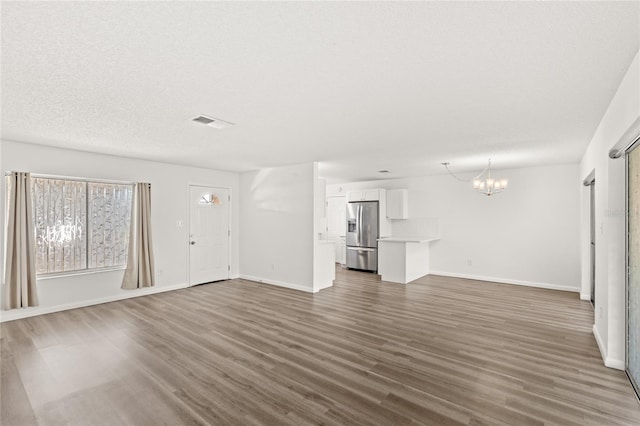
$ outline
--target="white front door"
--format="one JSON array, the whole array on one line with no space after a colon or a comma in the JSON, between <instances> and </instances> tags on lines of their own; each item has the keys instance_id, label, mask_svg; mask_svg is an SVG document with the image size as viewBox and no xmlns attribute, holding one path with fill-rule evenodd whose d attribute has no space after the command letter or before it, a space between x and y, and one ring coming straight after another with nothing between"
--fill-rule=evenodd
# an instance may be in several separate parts
<instances>
[{"instance_id":1,"label":"white front door","mask_svg":"<svg viewBox=\"0 0 640 426\"><path fill-rule=\"evenodd\" d=\"M190 186L189 257L189 285L195 285L229 278L229 189L198 186Z\"/></svg>"}]
</instances>

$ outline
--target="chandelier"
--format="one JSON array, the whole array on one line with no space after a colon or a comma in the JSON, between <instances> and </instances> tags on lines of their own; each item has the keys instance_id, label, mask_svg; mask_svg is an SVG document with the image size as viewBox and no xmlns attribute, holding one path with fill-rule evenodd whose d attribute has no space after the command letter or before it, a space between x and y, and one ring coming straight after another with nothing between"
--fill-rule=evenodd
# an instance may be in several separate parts
<instances>
[{"instance_id":1,"label":"chandelier","mask_svg":"<svg viewBox=\"0 0 640 426\"><path fill-rule=\"evenodd\" d=\"M441 163L452 176L458 180L465 182L473 182L473 188L485 195L490 196L502 192L507 188L508 180L503 178L499 179L492 177L491 172L491 159L488 160L488 165L482 172L472 179L463 179L455 175L448 167L450 163L447 162Z\"/></svg>"}]
</instances>

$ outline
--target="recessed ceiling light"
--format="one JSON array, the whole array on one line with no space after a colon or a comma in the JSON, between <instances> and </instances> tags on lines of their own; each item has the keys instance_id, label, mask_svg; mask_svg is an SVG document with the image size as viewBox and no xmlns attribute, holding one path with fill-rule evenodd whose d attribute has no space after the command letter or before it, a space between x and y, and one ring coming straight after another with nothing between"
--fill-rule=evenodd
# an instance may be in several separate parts
<instances>
[{"instance_id":1,"label":"recessed ceiling light","mask_svg":"<svg viewBox=\"0 0 640 426\"><path fill-rule=\"evenodd\" d=\"M388 170L380 170L377 172L382 173L390 173L390 171Z\"/></svg>"},{"instance_id":2,"label":"recessed ceiling light","mask_svg":"<svg viewBox=\"0 0 640 426\"><path fill-rule=\"evenodd\" d=\"M191 120L217 129L227 128L234 125L234 123L229 122L216 118L201 115Z\"/></svg>"}]
</instances>

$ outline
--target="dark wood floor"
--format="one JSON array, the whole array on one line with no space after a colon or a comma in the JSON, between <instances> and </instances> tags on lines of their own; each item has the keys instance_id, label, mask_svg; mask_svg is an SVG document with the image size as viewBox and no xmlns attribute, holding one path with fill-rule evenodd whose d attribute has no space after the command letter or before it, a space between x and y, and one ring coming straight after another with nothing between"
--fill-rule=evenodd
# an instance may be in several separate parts
<instances>
[{"instance_id":1,"label":"dark wood floor","mask_svg":"<svg viewBox=\"0 0 640 426\"><path fill-rule=\"evenodd\" d=\"M229 281L5 323L1 327L1 425L39 425L280 424L471 425L640 425L640 407L623 372L604 367L591 331L594 316L590 305L572 293L430 276L406 286L382 282L373 274L339 270L335 286L313 295L241 280Z\"/></svg>"}]
</instances>

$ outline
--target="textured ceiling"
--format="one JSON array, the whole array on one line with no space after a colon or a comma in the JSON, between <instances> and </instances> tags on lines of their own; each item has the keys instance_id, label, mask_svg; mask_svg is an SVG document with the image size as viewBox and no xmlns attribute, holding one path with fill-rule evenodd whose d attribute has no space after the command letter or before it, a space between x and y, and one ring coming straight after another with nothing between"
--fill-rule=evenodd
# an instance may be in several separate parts
<instances>
[{"instance_id":1,"label":"textured ceiling","mask_svg":"<svg viewBox=\"0 0 640 426\"><path fill-rule=\"evenodd\" d=\"M439 162L450 161L456 170L482 169L490 155L496 168L515 167L578 161L639 47L640 3L636 2L325 2L84 2L2 2L2 139L236 171L319 160L322 174L333 182L377 178L377 170L390 169L387 178L443 172ZM220 131L189 121L202 113L237 124Z\"/></svg>"}]
</instances>

